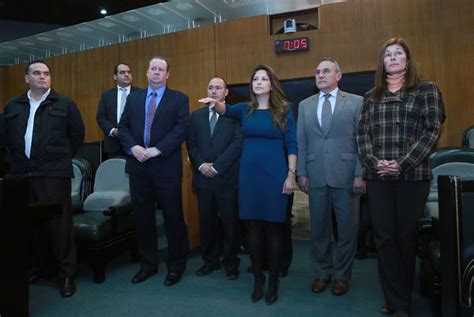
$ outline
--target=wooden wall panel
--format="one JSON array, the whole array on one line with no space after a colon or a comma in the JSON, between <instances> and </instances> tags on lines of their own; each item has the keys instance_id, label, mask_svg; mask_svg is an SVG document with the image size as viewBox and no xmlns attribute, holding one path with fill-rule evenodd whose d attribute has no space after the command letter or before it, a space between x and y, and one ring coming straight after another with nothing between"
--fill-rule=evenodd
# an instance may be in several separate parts
<instances>
[{"instance_id":1,"label":"wooden wall panel","mask_svg":"<svg viewBox=\"0 0 474 317\"><path fill-rule=\"evenodd\" d=\"M1 94L3 99L4 100L0 106L3 110L4 105L7 101L15 96L20 94L24 92L27 88L27 86L24 80L24 71L25 65L17 65L9 67L2 67L3 73L3 79L2 84L3 90Z\"/></svg>"},{"instance_id":2,"label":"wooden wall panel","mask_svg":"<svg viewBox=\"0 0 474 317\"><path fill-rule=\"evenodd\" d=\"M2 108L6 101L6 96L5 92L6 84L6 74L8 69L6 68L0 67L0 109L4 109Z\"/></svg>"},{"instance_id":3,"label":"wooden wall panel","mask_svg":"<svg viewBox=\"0 0 474 317\"><path fill-rule=\"evenodd\" d=\"M460 145L463 132L466 127L474 124L474 91L473 87L474 81L474 24L473 20L474 14L474 2L470 0L456 0L450 1L434 0L433 20L437 27L436 38L434 52L436 59L436 66L435 71L446 103L447 117L441 140L444 145Z\"/></svg>"},{"instance_id":4,"label":"wooden wall panel","mask_svg":"<svg viewBox=\"0 0 474 317\"><path fill-rule=\"evenodd\" d=\"M348 0L348 2L322 6L318 9L319 30L300 32L295 34L269 35L269 16L260 16L225 22L202 28L179 32L52 58L47 61L52 65L53 87L76 101L86 122L86 140L102 139L102 135L95 121L95 112L101 91L113 87L112 68L119 60L131 64L135 86L146 87L146 72L150 56L161 55L168 57L171 66L169 86L189 95L191 110L200 107L196 100L206 94L206 85L211 76L222 76L230 84L247 83L251 71L258 63L266 63L273 67L282 79L289 79L313 77L315 67L322 57L331 56L338 60L346 73L366 71L375 69L379 47L390 37L401 36L407 39L418 62L423 67L425 79L436 81L442 90L447 110L447 121L443 127L440 146L459 145L461 136L465 127L474 123L474 109L471 105L474 99L474 90L471 86L474 81L474 29L472 19L474 15L474 1L470 0ZM185 162L183 188L183 201L186 220L189 226L192 245L196 246L198 242L198 216L195 198L191 190L191 170L184 151ZM0 73L0 101L4 101L26 90L23 78L23 65L1 68ZM311 42L311 51L277 56L274 52L274 40L307 35Z\"/></svg>"},{"instance_id":5,"label":"wooden wall panel","mask_svg":"<svg viewBox=\"0 0 474 317\"><path fill-rule=\"evenodd\" d=\"M109 89L114 86L113 75L113 68L118 60L118 47L114 45L101 48L65 55L50 58L47 62L51 65L51 69L52 87L61 93L66 95L76 102L81 111L82 116L86 129L86 141L98 140L103 138L103 134L96 122L95 115L100 96L102 91Z\"/></svg>"}]
</instances>

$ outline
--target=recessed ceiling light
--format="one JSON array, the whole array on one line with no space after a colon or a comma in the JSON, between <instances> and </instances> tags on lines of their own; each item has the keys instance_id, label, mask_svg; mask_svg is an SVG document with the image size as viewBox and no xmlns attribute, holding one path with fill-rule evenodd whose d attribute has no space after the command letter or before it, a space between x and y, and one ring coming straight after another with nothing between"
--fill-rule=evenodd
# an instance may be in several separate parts
<instances>
[{"instance_id":1,"label":"recessed ceiling light","mask_svg":"<svg viewBox=\"0 0 474 317\"><path fill-rule=\"evenodd\" d=\"M1 47L6 49L15 50L17 49L17 47L10 45L1 45Z\"/></svg>"},{"instance_id":2,"label":"recessed ceiling light","mask_svg":"<svg viewBox=\"0 0 474 317\"><path fill-rule=\"evenodd\" d=\"M39 36L35 38L38 40L47 42L51 42L52 40L51 38L44 36Z\"/></svg>"},{"instance_id":3,"label":"recessed ceiling light","mask_svg":"<svg viewBox=\"0 0 474 317\"><path fill-rule=\"evenodd\" d=\"M193 5L189 3L177 3L176 6L177 9L184 10L189 10L193 8Z\"/></svg>"},{"instance_id":4,"label":"recessed ceiling light","mask_svg":"<svg viewBox=\"0 0 474 317\"><path fill-rule=\"evenodd\" d=\"M58 31L54 33L59 36L68 38L73 36L74 35L68 32L61 31Z\"/></svg>"},{"instance_id":5,"label":"recessed ceiling light","mask_svg":"<svg viewBox=\"0 0 474 317\"><path fill-rule=\"evenodd\" d=\"M78 30L82 32L88 33L93 32L93 29L89 27L85 26L81 26L77 27L77 31Z\"/></svg>"},{"instance_id":6,"label":"recessed ceiling light","mask_svg":"<svg viewBox=\"0 0 474 317\"><path fill-rule=\"evenodd\" d=\"M116 26L116 24L112 22L108 21L101 21L99 22L98 23L98 24L104 27L109 28Z\"/></svg>"},{"instance_id":7,"label":"recessed ceiling light","mask_svg":"<svg viewBox=\"0 0 474 317\"><path fill-rule=\"evenodd\" d=\"M101 9L100 12L101 15L106 15L108 13L106 9Z\"/></svg>"},{"instance_id":8,"label":"recessed ceiling light","mask_svg":"<svg viewBox=\"0 0 474 317\"><path fill-rule=\"evenodd\" d=\"M146 11L148 12L148 13L155 16L164 15L165 13L165 11L161 9L157 8L153 8Z\"/></svg>"},{"instance_id":9,"label":"recessed ceiling light","mask_svg":"<svg viewBox=\"0 0 474 317\"><path fill-rule=\"evenodd\" d=\"M134 15L128 14L129 15L125 15L124 14L123 19L129 22L135 22L140 20L140 18L138 18L138 17Z\"/></svg>"}]
</instances>

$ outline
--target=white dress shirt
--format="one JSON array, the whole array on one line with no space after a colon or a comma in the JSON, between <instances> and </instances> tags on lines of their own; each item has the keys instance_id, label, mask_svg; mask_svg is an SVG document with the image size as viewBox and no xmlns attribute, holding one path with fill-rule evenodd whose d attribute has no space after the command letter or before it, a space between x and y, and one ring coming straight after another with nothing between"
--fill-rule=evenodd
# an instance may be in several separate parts
<instances>
[{"instance_id":1,"label":"white dress shirt","mask_svg":"<svg viewBox=\"0 0 474 317\"><path fill-rule=\"evenodd\" d=\"M320 124L321 125L322 108L325 98L326 93L325 93L321 91L320 90L319 97L317 108L317 117ZM329 93L331 96L328 100L330 101L331 105L331 111L332 115L334 112L336 101L337 94L338 92L338 88L335 89Z\"/></svg>"},{"instance_id":2,"label":"white dress shirt","mask_svg":"<svg viewBox=\"0 0 474 317\"><path fill-rule=\"evenodd\" d=\"M29 158L30 158L32 139L33 135L34 123L35 114L41 103L46 99L49 94L51 90L51 88L46 91L46 93L38 100L34 99L31 95L31 90L28 90L27 95L29 100L30 106L30 111L28 120L27 127L24 137L25 143L25 155Z\"/></svg>"}]
</instances>

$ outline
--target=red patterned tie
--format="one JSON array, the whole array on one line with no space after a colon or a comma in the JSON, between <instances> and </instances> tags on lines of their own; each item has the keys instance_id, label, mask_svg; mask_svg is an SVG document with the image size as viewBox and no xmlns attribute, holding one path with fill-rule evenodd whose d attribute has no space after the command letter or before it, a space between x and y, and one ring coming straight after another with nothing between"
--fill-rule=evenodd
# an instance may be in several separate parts
<instances>
[{"instance_id":1,"label":"red patterned tie","mask_svg":"<svg viewBox=\"0 0 474 317\"><path fill-rule=\"evenodd\" d=\"M151 128L156 110L156 98L157 94L155 90L152 93L152 97L148 105L148 108L146 116L145 125L145 146L148 148L150 144L151 134Z\"/></svg>"}]
</instances>

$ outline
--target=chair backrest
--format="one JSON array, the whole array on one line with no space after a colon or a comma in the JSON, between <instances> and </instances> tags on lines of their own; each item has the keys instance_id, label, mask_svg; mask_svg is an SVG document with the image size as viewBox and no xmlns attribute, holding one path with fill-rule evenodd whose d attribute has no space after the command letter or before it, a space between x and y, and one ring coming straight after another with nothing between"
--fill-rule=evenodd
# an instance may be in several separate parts
<instances>
[{"instance_id":1,"label":"chair backrest","mask_svg":"<svg viewBox=\"0 0 474 317\"><path fill-rule=\"evenodd\" d=\"M94 185L94 192L88 196L84 203L83 210L89 212L99 212L107 210L110 206L121 206L129 204L131 202L129 186L129 179L128 174L125 173L125 164L126 160L123 158L112 158L101 163L97 170Z\"/></svg>"},{"instance_id":2,"label":"chair backrest","mask_svg":"<svg viewBox=\"0 0 474 317\"><path fill-rule=\"evenodd\" d=\"M90 194L92 186L92 169L90 164L87 160L80 158L72 158L74 177L72 180L72 193L79 192L79 196L82 202L85 198Z\"/></svg>"},{"instance_id":3,"label":"chair backrest","mask_svg":"<svg viewBox=\"0 0 474 317\"><path fill-rule=\"evenodd\" d=\"M105 161L100 164L98 168L96 173L94 187L93 192L101 191L125 191L129 192L129 179L128 174L125 173L125 166L126 160L123 158L113 158Z\"/></svg>"},{"instance_id":4,"label":"chair backrest","mask_svg":"<svg viewBox=\"0 0 474 317\"><path fill-rule=\"evenodd\" d=\"M457 176L463 179L470 178L468 179L474 178L474 163L464 162L449 162L438 166L432 169L433 179L430 186L430 198L432 194L436 194L436 202L438 199L438 185L437 180L439 175L446 175Z\"/></svg>"},{"instance_id":5,"label":"chair backrest","mask_svg":"<svg viewBox=\"0 0 474 317\"><path fill-rule=\"evenodd\" d=\"M73 172L74 176L71 181L71 195L74 197L80 197L81 195L81 190L83 178L83 175L79 167L73 162L72 166L73 168Z\"/></svg>"},{"instance_id":6,"label":"chair backrest","mask_svg":"<svg viewBox=\"0 0 474 317\"><path fill-rule=\"evenodd\" d=\"M474 125L470 125L472 126L467 127L464 131L462 139L462 146L474 149Z\"/></svg>"},{"instance_id":7,"label":"chair backrest","mask_svg":"<svg viewBox=\"0 0 474 317\"><path fill-rule=\"evenodd\" d=\"M474 150L461 147L448 147L439 149L431 154L430 159L433 177L430 187L430 191L424 213L424 217L433 217L438 218L439 214L438 201L438 184L437 180L440 175L449 175L458 176L464 178L470 178L474 177Z\"/></svg>"}]
</instances>

